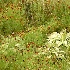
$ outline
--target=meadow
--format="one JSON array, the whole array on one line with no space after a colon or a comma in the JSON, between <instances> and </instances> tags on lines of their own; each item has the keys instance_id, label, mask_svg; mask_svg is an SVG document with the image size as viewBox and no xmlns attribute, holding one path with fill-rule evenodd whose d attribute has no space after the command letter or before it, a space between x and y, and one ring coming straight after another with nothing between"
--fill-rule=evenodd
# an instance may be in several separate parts
<instances>
[{"instance_id":1,"label":"meadow","mask_svg":"<svg viewBox=\"0 0 70 70\"><path fill-rule=\"evenodd\" d=\"M70 70L70 1L68 0L49 0L0 0L0 70Z\"/></svg>"}]
</instances>

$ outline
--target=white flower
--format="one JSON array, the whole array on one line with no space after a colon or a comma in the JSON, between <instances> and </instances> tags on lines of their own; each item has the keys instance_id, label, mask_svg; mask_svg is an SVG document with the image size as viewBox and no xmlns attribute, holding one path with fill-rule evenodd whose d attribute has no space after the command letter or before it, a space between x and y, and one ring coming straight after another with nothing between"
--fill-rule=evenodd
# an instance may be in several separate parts
<instances>
[{"instance_id":1,"label":"white flower","mask_svg":"<svg viewBox=\"0 0 70 70\"><path fill-rule=\"evenodd\" d=\"M59 48L57 47L55 47L55 49L58 53L59 52Z\"/></svg>"},{"instance_id":2,"label":"white flower","mask_svg":"<svg viewBox=\"0 0 70 70\"><path fill-rule=\"evenodd\" d=\"M56 43L58 46L58 47L63 43L60 41L56 41Z\"/></svg>"},{"instance_id":3,"label":"white flower","mask_svg":"<svg viewBox=\"0 0 70 70\"><path fill-rule=\"evenodd\" d=\"M48 42L51 43L54 41L62 39L61 38L60 34L56 32L54 32L49 36L48 35L48 39L49 37Z\"/></svg>"},{"instance_id":4,"label":"white flower","mask_svg":"<svg viewBox=\"0 0 70 70\"><path fill-rule=\"evenodd\" d=\"M54 32L47 38L52 39L57 37L57 32Z\"/></svg>"},{"instance_id":5,"label":"white flower","mask_svg":"<svg viewBox=\"0 0 70 70\"><path fill-rule=\"evenodd\" d=\"M66 47L67 45L67 41L64 41L63 43Z\"/></svg>"},{"instance_id":6,"label":"white flower","mask_svg":"<svg viewBox=\"0 0 70 70\"><path fill-rule=\"evenodd\" d=\"M60 54L59 54L58 58L64 58L64 55Z\"/></svg>"},{"instance_id":7,"label":"white flower","mask_svg":"<svg viewBox=\"0 0 70 70\"><path fill-rule=\"evenodd\" d=\"M50 55L46 57L49 58L47 59L51 58L51 55Z\"/></svg>"},{"instance_id":8,"label":"white flower","mask_svg":"<svg viewBox=\"0 0 70 70\"><path fill-rule=\"evenodd\" d=\"M58 53L54 51L55 52L51 52L54 53L58 58Z\"/></svg>"}]
</instances>

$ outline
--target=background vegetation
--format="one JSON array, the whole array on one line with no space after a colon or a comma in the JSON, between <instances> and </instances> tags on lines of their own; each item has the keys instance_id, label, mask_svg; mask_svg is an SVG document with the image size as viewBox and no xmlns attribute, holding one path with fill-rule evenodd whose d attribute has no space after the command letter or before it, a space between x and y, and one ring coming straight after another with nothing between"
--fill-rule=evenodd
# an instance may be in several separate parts
<instances>
[{"instance_id":1,"label":"background vegetation","mask_svg":"<svg viewBox=\"0 0 70 70\"><path fill-rule=\"evenodd\" d=\"M0 70L57 70L70 70L70 1L68 0L49 0L0 0Z\"/></svg>"}]
</instances>

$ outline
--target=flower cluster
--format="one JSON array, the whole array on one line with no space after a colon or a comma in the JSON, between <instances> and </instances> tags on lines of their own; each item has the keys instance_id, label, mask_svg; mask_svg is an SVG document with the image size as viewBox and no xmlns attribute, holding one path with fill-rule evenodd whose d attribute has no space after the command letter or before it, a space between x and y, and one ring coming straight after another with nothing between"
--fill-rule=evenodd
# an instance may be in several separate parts
<instances>
[{"instance_id":1,"label":"flower cluster","mask_svg":"<svg viewBox=\"0 0 70 70\"><path fill-rule=\"evenodd\" d=\"M56 57L60 58L64 57L64 53L65 55L68 50L70 46L70 32L68 33L66 33L66 30L64 30L59 33L55 32L53 32L50 36L49 34L47 41L49 42L46 43L49 48L50 53L56 54L55 55Z\"/></svg>"}]
</instances>

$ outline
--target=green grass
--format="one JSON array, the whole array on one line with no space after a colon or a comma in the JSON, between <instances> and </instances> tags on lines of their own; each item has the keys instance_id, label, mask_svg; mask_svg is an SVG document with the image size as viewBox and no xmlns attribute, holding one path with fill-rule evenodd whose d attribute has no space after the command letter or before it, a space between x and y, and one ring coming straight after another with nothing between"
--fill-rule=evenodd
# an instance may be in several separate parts
<instances>
[{"instance_id":1,"label":"green grass","mask_svg":"<svg viewBox=\"0 0 70 70\"><path fill-rule=\"evenodd\" d=\"M70 70L70 6L70 2L69 0L67 1L62 0L60 1L54 0L49 2L46 0L43 2L40 0L34 1L28 0L23 2L20 0L0 0L0 70Z\"/></svg>"},{"instance_id":2,"label":"green grass","mask_svg":"<svg viewBox=\"0 0 70 70\"><path fill-rule=\"evenodd\" d=\"M57 31L58 33L58 28L60 32L62 29L62 28L66 28L69 33L70 29L70 16L69 18L70 14L70 11L69 4L65 1L62 0L58 2L56 1L50 1L48 4L45 0L44 2L40 1L31 1L33 2L29 1L24 1L24 3L20 1L16 0L12 1L14 0L11 0L9 4L9 1L4 2L0 1L1 4L0 9L1 12L0 13L1 17L0 15L0 33L4 35L7 35L12 33L13 32L17 32L23 30L26 32L28 29L29 28L33 26L35 27L39 27L41 25L47 25L48 23L52 23L50 24L52 27L50 30L47 31L51 33L52 32ZM53 22L54 23L57 23L55 24L54 25L53 27ZM55 27L55 28L54 30L54 26L57 26L59 27ZM44 7L43 5L44 3Z\"/></svg>"},{"instance_id":3,"label":"green grass","mask_svg":"<svg viewBox=\"0 0 70 70\"><path fill-rule=\"evenodd\" d=\"M32 70L38 70L38 69L42 70L40 69L45 70L56 70L54 69L60 70L58 69L62 70L66 70L70 69L70 61L69 63L70 58L69 53L70 55L70 47L69 49L70 45L70 41L69 36L70 33L66 34L65 32L64 35L61 35L62 33L60 34L61 36L62 38L59 38L58 36L53 39L47 35L47 37L45 43L42 41L44 39L42 34L41 34L39 30L39 32L37 31L33 32L35 33L30 32L25 34L23 38L22 36L22 38L18 36L14 37L13 37L9 35L9 36L5 38L5 37L1 35L0 51L0 69L3 70L13 70L11 69L16 70L14 69L21 70L27 70L25 69ZM59 45L53 40L59 41L59 44L61 45L57 46L55 45ZM67 44L64 44L67 39L67 43L69 44L65 45ZM52 41L52 44L50 44L50 41ZM48 40L48 36L49 38L51 40ZM60 49L60 51L56 51L59 49ZM53 53L55 52L58 54ZM36 35L37 33L38 35L38 36ZM66 38L63 38L64 36ZM61 52L62 50L63 52L63 53ZM63 41L62 43L60 42ZM64 50L62 49L65 48ZM52 33L51 35L53 35Z\"/></svg>"}]
</instances>

